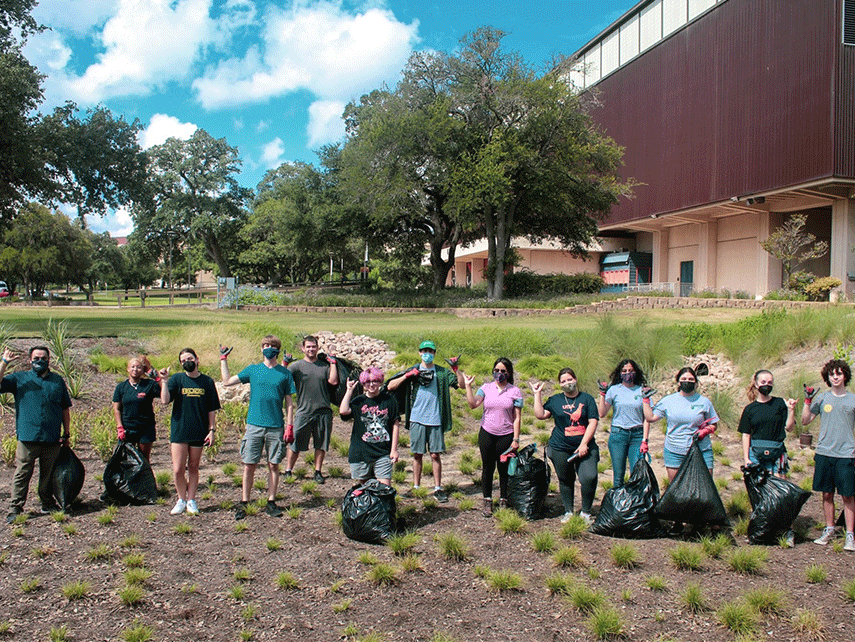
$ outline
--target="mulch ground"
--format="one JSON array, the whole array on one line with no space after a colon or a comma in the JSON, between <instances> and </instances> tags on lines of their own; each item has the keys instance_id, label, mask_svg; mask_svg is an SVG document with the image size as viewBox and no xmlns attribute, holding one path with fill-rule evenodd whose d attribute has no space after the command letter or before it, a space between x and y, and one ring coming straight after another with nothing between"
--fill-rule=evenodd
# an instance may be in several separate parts
<instances>
[{"instance_id":1,"label":"mulch ground","mask_svg":"<svg viewBox=\"0 0 855 642\"><path fill-rule=\"evenodd\" d=\"M222 466L239 461L235 428L215 461L202 460L199 517L169 516L175 495L163 495L163 505L118 508L112 523L103 523L108 509L100 502L102 462L84 438L76 450L86 466L87 478L80 502L65 523L35 515L19 528L4 527L0 535L0 626L6 628L0 639L47 640L64 626L69 640L92 641L126 639L134 624L150 627L153 640L452 640L591 640L587 615L546 589L545 578L559 572L596 591L622 616L627 640L730 641L738 636L721 625L717 609L754 589L770 587L786 595L783 612L756 616L752 640L855 640L855 606L844 597L843 585L855 578L854 555L799 539L795 548L765 547L769 559L760 573L748 576L731 570L726 557L704 560L701 571L677 571L669 554L681 541L669 538L630 542L638 552L638 563L632 570L615 567L610 550L622 540L586 534L573 541L561 538L559 498L551 494L546 518L528 523L523 534L504 535L480 511L481 488L456 468L461 452L475 450L464 437L478 427L474 419L465 414L465 428L445 460L446 477L462 493L444 505L405 496L399 505L406 514L406 527L417 534L418 569L407 571L389 548L348 541L335 522L337 507L352 483L345 477L331 477L314 489L304 486L310 477L281 484L279 505L299 509L279 519L266 517L262 510L237 527L231 505L240 492ZM556 569L551 554L533 552L530 538L541 530L553 533L558 547L579 546L583 563L577 568ZM83 399L75 401L73 413L92 413L106 407L119 376L94 374ZM138 604L127 606L120 596L132 554L139 553L148 572ZM732 430L721 430L728 466L717 464L715 477L731 477L741 461L738 435ZM493 591L482 577L484 569L515 572L522 580L519 590ZM465 561L450 561L442 555L435 538L453 532L469 547ZM816 537L821 504L816 494L807 503L797 524L809 539ZM380 586L367 577L371 566L364 553L395 568L395 582ZM692 613L680 601L686 586L697 582L711 610ZM162 438L153 447L152 462L155 472L170 471L168 443ZM792 477L797 483L811 474L810 453L789 445L805 469ZM61 591L78 580L89 583L85 597L68 600ZM7 505L13 469L6 468L0 494L0 505ZM330 451L325 468L348 469L345 457ZM818 565L827 571L824 581L809 583L805 570ZM795 627L802 609L816 616L817 626ZM279 588L277 578L285 571L296 577L296 588ZM721 494L725 501L745 486L732 480ZM654 430L650 452L661 453L661 431ZM349 427L336 420L333 431L347 442ZM2 416L3 435L13 431L13 419L8 412ZM664 591L648 588L651 575L664 579ZM113 344L101 346L115 354L131 348ZM166 433L164 414L158 420L160 437ZM476 500L474 508L462 510L469 498ZM736 536L736 546L747 547L744 537ZM653 462L659 476L664 472L658 459ZM28 508L35 508L33 484ZM598 439L605 453L606 434ZM105 545L101 558L92 552ZM599 489L595 509L604 495ZM408 490L410 478L398 491ZM608 470L600 481L612 479Z\"/></svg>"}]
</instances>

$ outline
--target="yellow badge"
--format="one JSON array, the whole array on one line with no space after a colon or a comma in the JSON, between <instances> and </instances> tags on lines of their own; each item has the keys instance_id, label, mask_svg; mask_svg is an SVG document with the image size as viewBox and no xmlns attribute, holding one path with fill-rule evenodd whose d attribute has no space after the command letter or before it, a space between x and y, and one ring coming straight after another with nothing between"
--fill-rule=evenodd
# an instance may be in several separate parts
<instances>
[{"instance_id":1,"label":"yellow badge","mask_svg":"<svg viewBox=\"0 0 855 642\"><path fill-rule=\"evenodd\" d=\"M831 404L825 404L823 407L823 412L828 413L832 411L832 408Z\"/></svg>"}]
</instances>

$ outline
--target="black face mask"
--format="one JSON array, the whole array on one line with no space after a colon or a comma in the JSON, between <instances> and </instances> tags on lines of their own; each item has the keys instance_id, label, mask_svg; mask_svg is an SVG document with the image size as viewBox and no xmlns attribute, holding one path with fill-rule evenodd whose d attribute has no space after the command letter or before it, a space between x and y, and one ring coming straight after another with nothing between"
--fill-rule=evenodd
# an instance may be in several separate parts
<instances>
[{"instance_id":1,"label":"black face mask","mask_svg":"<svg viewBox=\"0 0 855 642\"><path fill-rule=\"evenodd\" d=\"M192 372L196 370L196 362L191 360L189 360L182 363L182 366L186 372Z\"/></svg>"},{"instance_id":2,"label":"black face mask","mask_svg":"<svg viewBox=\"0 0 855 642\"><path fill-rule=\"evenodd\" d=\"M774 386L770 385L764 385L757 388L760 393L766 396L768 396L771 392Z\"/></svg>"},{"instance_id":3,"label":"black face mask","mask_svg":"<svg viewBox=\"0 0 855 642\"><path fill-rule=\"evenodd\" d=\"M679 383L679 390L684 393L690 393L694 392L696 386L696 382L688 382L684 381Z\"/></svg>"},{"instance_id":4,"label":"black face mask","mask_svg":"<svg viewBox=\"0 0 855 642\"><path fill-rule=\"evenodd\" d=\"M49 364L48 360L40 358L33 358L31 361L31 366L34 372L41 374L47 371Z\"/></svg>"}]
</instances>

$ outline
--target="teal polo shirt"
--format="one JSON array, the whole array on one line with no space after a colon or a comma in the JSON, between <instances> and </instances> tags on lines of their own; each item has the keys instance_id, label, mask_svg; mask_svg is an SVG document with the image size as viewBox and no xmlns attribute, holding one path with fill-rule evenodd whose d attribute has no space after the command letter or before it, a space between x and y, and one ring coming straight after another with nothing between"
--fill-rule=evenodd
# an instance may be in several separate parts
<instances>
[{"instance_id":1,"label":"teal polo shirt","mask_svg":"<svg viewBox=\"0 0 855 642\"><path fill-rule=\"evenodd\" d=\"M63 410L72 405L65 382L58 374L49 371L45 377L41 377L31 370L17 372L4 376L0 382L0 393L12 393L15 399L16 421L16 432L18 440L26 442L58 442L61 436Z\"/></svg>"}]
</instances>

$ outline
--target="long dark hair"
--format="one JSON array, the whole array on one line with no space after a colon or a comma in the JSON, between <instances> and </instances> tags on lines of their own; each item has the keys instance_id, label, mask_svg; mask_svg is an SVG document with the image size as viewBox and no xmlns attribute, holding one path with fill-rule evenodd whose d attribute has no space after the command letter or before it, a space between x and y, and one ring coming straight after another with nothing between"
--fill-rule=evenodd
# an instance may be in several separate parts
<instances>
[{"instance_id":1,"label":"long dark hair","mask_svg":"<svg viewBox=\"0 0 855 642\"><path fill-rule=\"evenodd\" d=\"M611 374L611 385L617 385L622 383L621 376L621 371L625 365L629 364L632 365L635 371L635 375L634 384L643 386L647 384L646 377L641 367L632 359L627 358L622 360L621 360Z\"/></svg>"},{"instance_id":2,"label":"long dark hair","mask_svg":"<svg viewBox=\"0 0 855 642\"><path fill-rule=\"evenodd\" d=\"M507 380L509 384L514 384L514 370L513 365L511 361L505 357L500 357L496 359L493 365L494 370L497 364L501 364L505 366L508 372L508 376Z\"/></svg>"}]
</instances>

